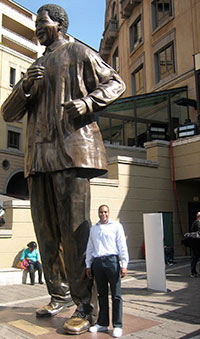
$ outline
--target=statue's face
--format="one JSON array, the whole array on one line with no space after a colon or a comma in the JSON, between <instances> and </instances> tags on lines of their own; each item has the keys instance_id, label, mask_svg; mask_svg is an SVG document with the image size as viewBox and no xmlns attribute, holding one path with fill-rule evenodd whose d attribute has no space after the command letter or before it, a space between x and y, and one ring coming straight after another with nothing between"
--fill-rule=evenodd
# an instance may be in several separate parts
<instances>
[{"instance_id":1,"label":"statue's face","mask_svg":"<svg viewBox=\"0 0 200 339\"><path fill-rule=\"evenodd\" d=\"M56 21L53 21L49 16L48 11L45 10L38 13L35 26L36 28L36 35L41 45L49 46L50 45L55 41L59 34L59 28L60 24Z\"/></svg>"}]
</instances>

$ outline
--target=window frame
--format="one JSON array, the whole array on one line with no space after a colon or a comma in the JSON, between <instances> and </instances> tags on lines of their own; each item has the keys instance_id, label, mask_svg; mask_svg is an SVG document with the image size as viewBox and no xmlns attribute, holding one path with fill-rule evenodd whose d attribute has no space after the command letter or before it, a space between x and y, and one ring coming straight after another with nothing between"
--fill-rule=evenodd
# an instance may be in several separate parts
<instances>
[{"instance_id":1,"label":"window frame","mask_svg":"<svg viewBox=\"0 0 200 339\"><path fill-rule=\"evenodd\" d=\"M143 63L131 73L132 92L132 94L133 96L143 94L145 93L145 89L144 72L144 65ZM143 87L140 87L139 85L139 89L137 92L136 87L136 77L137 73L139 75L139 73L142 69L142 79ZM139 76L139 83L141 83L141 77Z\"/></svg>"},{"instance_id":2,"label":"window frame","mask_svg":"<svg viewBox=\"0 0 200 339\"><path fill-rule=\"evenodd\" d=\"M119 72L119 67L120 69L119 64L119 51L118 46L117 46L114 51L113 55L112 56L112 65L114 69L118 72Z\"/></svg>"},{"instance_id":3,"label":"window frame","mask_svg":"<svg viewBox=\"0 0 200 339\"><path fill-rule=\"evenodd\" d=\"M12 66L10 66L10 76L9 81L9 85L12 89L15 85L16 83L16 68L15 68Z\"/></svg>"},{"instance_id":4,"label":"window frame","mask_svg":"<svg viewBox=\"0 0 200 339\"><path fill-rule=\"evenodd\" d=\"M132 53L142 44L143 40L143 33L142 20L142 16L140 13L131 25L130 24L129 31L129 45L130 53ZM138 28L138 24L140 23L140 27L141 31L140 37L139 38L138 32L139 32Z\"/></svg>"},{"instance_id":5,"label":"window frame","mask_svg":"<svg viewBox=\"0 0 200 339\"><path fill-rule=\"evenodd\" d=\"M175 69L174 54L174 47L173 40L171 43L163 48L159 51L157 53L157 57L158 77L158 81L161 81L171 75L175 73ZM167 51L170 47L170 51L172 58L172 72L169 71L167 56ZM165 57L165 62L166 72L161 72L161 53L163 53L164 51Z\"/></svg>"},{"instance_id":6,"label":"window frame","mask_svg":"<svg viewBox=\"0 0 200 339\"><path fill-rule=\"evenodd\" d=\"M152 0L151 4L152 20L152 30L154 31L158 28L162 27L164 25L172 19L174 15L173 12L173 0L169 0L169 10L168 15L163 15L161 19L158 19L158 1L162 1L161 2L163 5L166 0Z\"/></svg>"},{"instance_id":7,"label":"window frame","mask_svg":"<svg viewBox=\"0 0 200 339\"><path fill-rule=\"evenodd\" d=\"M22 130L23 129L12 126L7 126L7 149L9 149L15 151L21 151L22 135ZM18 140L15 144L14 142L12 143L9 142L9 134L11 133L15 133L18 138Z\"/></svg>"}]
</instances>

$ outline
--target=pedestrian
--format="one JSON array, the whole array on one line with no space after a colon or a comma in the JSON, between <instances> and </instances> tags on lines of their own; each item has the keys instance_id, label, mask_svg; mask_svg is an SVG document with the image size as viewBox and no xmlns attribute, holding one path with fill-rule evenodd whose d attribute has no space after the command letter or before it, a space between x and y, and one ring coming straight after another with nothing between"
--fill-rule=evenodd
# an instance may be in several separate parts
<instances>
[{"instance_id":1,"label":"pedestrian","mask_svg":"<svg viewBox=\"0 0 200 339\"><path fill-rule=\"evenodd\" d=\"M193 278L198 276L197 269L196 271L196 266L200 257L200 239L196 237L193 237L191 243L191 275L189 275ZM196 220L192 223L191 229L191 233L195 232L199 232L200 234L200 212L198 212L196 216Z\"/></svg>"},{"instance_id":2,"label":"pedestrian","mask_svg":"<svg viewBox=\"0 0 200 339\"><path fill-rule=\"evenodd\" d=\"M20 259L21 261L26 260L27 264L28 264L27 269L29 271L30 277L31 285L35 285L35 270L38 270L38 279L39 284L43 284L42 277L42 266L39 260L39 253L37 249L37 245L35 241L32 241L27 244L27 248L23 251Z\"/></svg>"},{"instance_id":3,"label":"pedestrian","mask_svg":"<svg viewBox=\"0 0 200 339\"><path fill-rule=\"evenodd\" d=\"M108 287L110 286L112 298L112 313L113 337L121 337L122 333L122 308L121 285L121 279L126 275L128 262L129 258L125 235L123 227L121 224L110 219L110 211L108 205L101 205L98 210L99 219L98 223L91 228L86 252L86 272L89 278L93 280L93 274L96 281L99 299L99 313L97 323L88 330L91 332L100 332L108 330L109 322L109 310ZM119 261L121 259L121 267Z\"/></svg>"},{"instance_id":4,"label":"pedestrian","mask_svg":"<svg viewBox=\"0 0 200 339\"><path fill-rule=\"evenodd\" d=\"M46 47L44 54L33 63L27 71L25 76L15 87L2 106L2 114L6 122L20 121L27 111L27 140L25 158L25 176L28 180L32 217L40 252L47 289L51 297L50 303L35 311L38 317L57 315L65 306L71 306L71 297L77 306L76 310L70 319L64 323L64 331L70 334L80 334L86 332L96 318L97 311L95 307L97 296L92 287L92 281L88 279L85 270L85 253L91 224L90 219L90 188L89 179L107 173L106 153L100 131L96 122L94 113L102 109L115 100L125 91L124 83L116 72L102 60L98 54L88 47L80 43L67 41L65 36L68 26L68 16L63 8L54 4L47 4L39 8L36 19L36 36L41 44ZM62 265L60 247L63 251L63 260L68 281L68 285L61 271Z\"/></svg>"},{"instance_id":5,"label":"pedestrian","mask_svg":"<svg viewBox=\"0 0 200 339\"><path fill-rule=\"evenodd\" d=\"M5 211L3 207L3 205L4 204L0 203L0 226L3 226L5 223Z\"/></svg>"}]
</instances>

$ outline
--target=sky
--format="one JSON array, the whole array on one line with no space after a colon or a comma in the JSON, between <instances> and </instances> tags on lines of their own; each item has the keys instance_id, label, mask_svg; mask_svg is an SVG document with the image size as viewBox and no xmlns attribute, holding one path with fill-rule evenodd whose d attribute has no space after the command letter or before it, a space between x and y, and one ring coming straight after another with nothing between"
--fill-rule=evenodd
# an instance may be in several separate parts
<instances>
[{"instance_id":1,"label":"sky","mask_svg":"<svg viewBox=\"0 0 200 339\"><path fill-rule=\"evenodd\" d=\"M39 8L40 7L45 4L50 3L58 4L65 9L69 17L69 24L68 33L78 39L97 50L99 50L100 42L104 29L104 18L105 14L106 0L53 0L55 1L47 0L13 0L32 12L36 13Z\"/></svg>"}]
</instances>

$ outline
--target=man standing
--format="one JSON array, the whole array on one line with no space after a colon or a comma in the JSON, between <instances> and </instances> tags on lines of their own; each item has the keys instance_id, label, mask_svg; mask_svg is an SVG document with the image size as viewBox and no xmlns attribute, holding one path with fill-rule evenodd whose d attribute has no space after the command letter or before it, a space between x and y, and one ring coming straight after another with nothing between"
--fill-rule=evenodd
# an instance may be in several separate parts
<instances>
[{"instance_id":1,"label":"man standing","mask_svg":"<svg viewBox=\"0 0 200 339\"><path fill-rule=\"evenodd\" d=\"M191 275L189 275L193 278L198 276L197 269L196 271L196 266L200 257L200 242L199 238L195 237L197 238L193 237L195 238L191 238ZM199 236L200 234L200 212L198 212L196 216L196 220L192 223L191 230L191 232L199 232Z\"/></svg>"},{"instance_id":2,"label":"man standing","mask_svg":"<svg viewBox=\"0 0 200 339\"><path fill-rule=\"evenodd\" d=\"M109 311L108 288L108 283L110 286L112 297L112 315L113 333L113 337L121 337L122 333L122 309L121 286L121 282L120 277L124 277L126 275L128 262L129 258L123 226L120 223L112 221L109 217L110 213L108 205L101 205L98 210L100 221L91 228L86 253L86 272L89 278L92 279L94 275L96 281L99 298L99 314L97 324L89 328L89 332L100 332L108 330L109 322ZM119 256L121 260L121 268L119 262Z\"/></svg>"},{"instance_id":3,"label":"man standing","mask_svg":"<svg viewBox=\"0 0 200 339\"><path fill-rule=\"evenodd\" d=\"M94 119L94 113L112 102L120 96L125 89L125 85L117 73L110 67L95 53L84 45L74 42L67 42L64 36L68 27L68 16L62 7L52 4L48 4L39 8L36 21L36 35L40 43L46 47L44 55L36 60L28 70L24 79L18 83L11 94L2 106L2 113L5 120L9 122L19 120L27 113L27 140L25 156L25 175L28 179L32 216L41 256L44 274L51 300L50 304L37 311L37 316L54 315L60 311L69 299L69 290L66 283L62 281L60 253L60 247L63 251L64 263L72 298L77 308L71 319L65 322L64 329L67 333L78 334L86 332L94 320L96 310L94 306L96 295L92 295L92 283L85 273L85 252L89 234L90 224L90 192L89 179L106 173L106 155L99 129Z\"/></svg>"}]
</instances>

